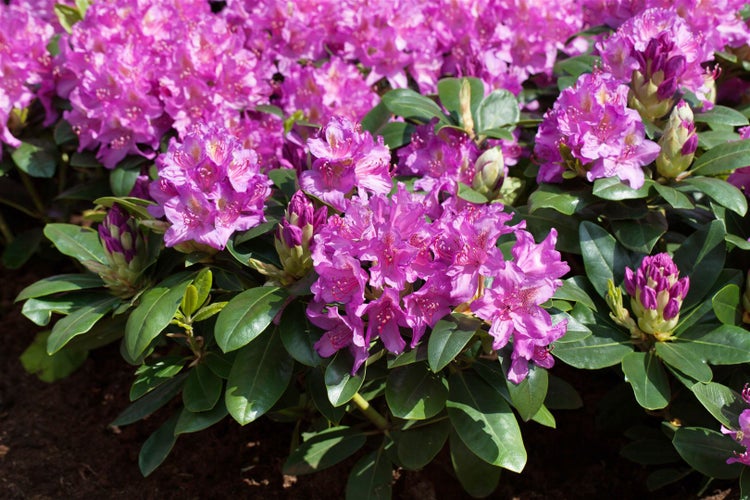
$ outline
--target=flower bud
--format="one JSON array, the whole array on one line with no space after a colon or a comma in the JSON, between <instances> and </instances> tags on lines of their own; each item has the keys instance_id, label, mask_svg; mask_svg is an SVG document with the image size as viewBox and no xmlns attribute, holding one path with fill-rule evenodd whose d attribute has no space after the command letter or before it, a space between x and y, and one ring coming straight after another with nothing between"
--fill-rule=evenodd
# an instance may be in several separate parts
<instances>
[{"instance_id":1,"label":"flower bud","mask_svg":"<svg viewBox=\"0 0 750 500\"><path fill-rule=\"evenodd\" d=\"M506 172L503 155L501 148L498 146L487 150L479 156L475 163L475 174L472 183L472 188L490 199L494 199L498 191L498 184L501 184Z\"/></svg>"},{"instance_id":2,"label":"flower bud","mask_svg":"<svg viewBox=\"0 0 750 500\"><path fill-rule=\"evenodd\" d=\"M686 101L680 101L672 111L663 134L659 141L661 149L660 153L656 160L657 171L662 176L669 179L677 178L688 169L694 159L694 153L697 148L698 140L693 119L693 113Z\"/></svg>"},{"instance_id":3,"label":"flower bud","mask_svg":"<svg viewBox=\"0 0 750 500\"><path fill-rule=\"evenodd\" d=\"M638 327L644 332L655 336L657 340L661 341L669 339L672 331L679 321L679 314L680 308L689 288L689 277L679 278L679 271L669 255L665 253L661 253L654 256L646 256L635 273L629 268L625 268L625 288L631 299L631 309L637 319Z\"/></svg>"},{"instance_id":4,"label":"flower bud","mask_svg":"<svg viewBox=\"0 0 750 500\"><path fill-rule=\"evenodd\" d=\"M309 248L316 230L324 224L326 219L326 208L315 210L312 203L301 191L297 191L292 197L284 217L278 227L275 240L275 246L285 273L295 279L305 276L313 267L311 255Z\"/></svg>"},{"instance_id":5,"label":"flower bud","mask_svg":"<svg viewBox=\"0 0 750 500\"><path fill-rule=\"evenodd\" d=\"M105 252L107 263L87 262L87 266L90 270L99 274L106 286L115 295L121 298L129 298L135 295L141 288L141 275L146 266L148 258L145 239L142 233L138 228L135 220L126 213L117 205L113 205L98 228L99 235Z\"/></svg>"},{"instance_id":6,"label":"flower bud","mask_svg":"<svg viewBox=\"0 0 750 500\"><path fill-rule=\"evenodd\" d=\"M686 66L685 56L673 54L674 43L667 32L663 32L656 37L650 40L645 51L634 53L640 69L633 72L631 83L631 93L629 101L630 106L637 110L645 120L654 121L664 116L674 106L674 97L678 89L678 84Z\"/></svg>"},{"instance_id":7,"label":"flower bud","mask_svg":"<svg viewBox=\"0 0 750 500\"><path fill-rule=\"evenodd\" d=\"M474 122L471 107L471 86L468 79L463 79L459 94L460 117L465 132L473 139L474 137Z\"/></svg>"}]
</instances>

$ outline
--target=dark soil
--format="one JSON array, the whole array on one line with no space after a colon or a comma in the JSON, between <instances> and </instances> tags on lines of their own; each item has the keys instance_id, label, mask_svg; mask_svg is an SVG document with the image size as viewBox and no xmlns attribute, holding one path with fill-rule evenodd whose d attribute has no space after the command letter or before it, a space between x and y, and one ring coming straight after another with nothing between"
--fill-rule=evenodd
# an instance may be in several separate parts
<instances>
[{"instance_id":1,"label":"dark soil","mask_svg":"<svg viewBox=\"0 0 750 500\"><path fill-rule=\"evenodd\" d=\"M343 498L348 468L354 461L307 477L283 477L281 468L289 448L292 427L265 419L243 427L228 419L203 432L182 436L164 464L146 479L141 476L137 464L140 446L167 416L161 414L118 430L107 426L128 404L128 393L134 370L121 359L116 345L94 351L82 368L67 379L49 385L24 372L18 358L40 329L24 318L13 298L25 285L50 274L36 268L34 272L1 270L0 315L2 322L0 358L0 499L175 498L218 498L317 499ZM533 423L522 426L530 460L522 475L505 472L493 498L522 499L636 498L693 499L701 486L699 474L693 474L681 483L652 494L645 489L645 479L651 469L622 459L617 452L625 440L620 433L609 434L595 430L595 405L615 378L558 367L583 395L585 406L581 410L554 411L558 429L548 429ZM394 486L394 498L422 500L467 498L453 474L449 457L444 452L428 467L419 472L398 471ZM717 484L706 491L712 499L739 498L731 483Z\"/></svg>"}]
</instances>

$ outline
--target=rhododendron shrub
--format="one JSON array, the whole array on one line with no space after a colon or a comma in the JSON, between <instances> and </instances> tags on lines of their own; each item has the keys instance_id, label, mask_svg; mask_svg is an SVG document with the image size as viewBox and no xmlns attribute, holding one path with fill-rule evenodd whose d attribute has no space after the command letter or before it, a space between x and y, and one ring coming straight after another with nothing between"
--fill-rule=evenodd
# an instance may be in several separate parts
<instances>
[{"instance_id":1,"label":"rhododendron shrub","mask_svg":"<svg viewBox=\"0 0 750 500\"><path fill-rule=\"evenodd\" d=\"M22 358L28 370L67 375L105 343L119 342L123 359L136 367L128 405L112 424L126 426L157 412L173 412L145 443L138 464L146 476L167 459L177 437L229 418L245 426L265 416L295 423L285 438L293 448L280 473L298 476L354 459L346 490L332 495L356 498L390 492L398 471L422 469L446 449L460 484L474 497L488 496L497 487L502 468L522 473L528 456L523 438L537 424L555 428L557 412L579 408L588 378L560 365L623 376L598 403L601 421L627 414L609 427L631 439L621 454L648 467L650 489L680 480L693 470L716 481L740 480L747 496L747 365L750 361L747 192L750 164L747 13L739 1L467 1L331 2L164 0L51 4L25 0L0 4L0 233L3 265L14 267L57 255L66 274L42 278L19 293L23 314L42 327L47 354L31 348Z\"/></svg>"}]
</instances>

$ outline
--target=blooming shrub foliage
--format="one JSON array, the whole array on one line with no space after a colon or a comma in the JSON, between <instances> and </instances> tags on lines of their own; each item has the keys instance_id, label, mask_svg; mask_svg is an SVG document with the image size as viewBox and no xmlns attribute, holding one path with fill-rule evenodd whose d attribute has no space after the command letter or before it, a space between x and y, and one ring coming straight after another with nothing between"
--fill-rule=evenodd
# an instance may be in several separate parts
<instances>
[{"instance_id":1,"label":"blooming shrub foliage","mask_svg":"<svg viewBox=\"0 0 750 500\"><path fill-rule=\"evenodd\" d=\"M346 487L350 499L390 489L393 468L420 469L448 447L457 477L469 494L481 497L496 489L501 468L521 472L527 460L520 427L530 420L554 428L554 411L578 408L582 399L553 367L560 362L589 371L619 366L624 379L601 404L609 415L627 414L625 457L654 466L649 486L678 481L689 471L750 485L746 464L747 391L737 392L750 362L747 201L750 155L749 17L740 1L558 0L331 2L161 0L54 4L28 0L0 4L0 184L0 203L24 216L10 222L0 213L3 261L19 266L48 238L60 253L77 261L81 272L46 278L20 292L24 315L43 327L49 355L35 364L68 374L94 348L119 339L124 359L138 367L129 406L112 424L129 425L181 395L178 411L146 442L138 464L147 475L164 460L179 435L203 429L229 415L243 426L263 416L296 421L302 433L283 469L294 476L339 463L365 446ZM48 223L14 235L26 217Z\"/></svg>"}]
</instances>

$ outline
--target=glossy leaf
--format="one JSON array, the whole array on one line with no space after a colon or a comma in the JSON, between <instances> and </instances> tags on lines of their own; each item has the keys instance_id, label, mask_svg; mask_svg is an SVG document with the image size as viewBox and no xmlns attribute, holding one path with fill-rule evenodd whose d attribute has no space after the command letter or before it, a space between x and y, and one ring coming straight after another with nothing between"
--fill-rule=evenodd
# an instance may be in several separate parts
<instances>
[{"instance_id":1,"label":"glossy leaf","mask_svg":"<svg viewBox=\"0 0 750 500\"><path fill-rule=\"evenodd\" d=\"M747 213L747 200L742 191L733 185L723 180L714 178L702 177L690 177L681 182L685 188L692 188L706 194L720 205L742 216Z\"/></svg>"},{"instance_id":2,"label":"glossy leaf","mask_svg":"<svg viewBox=\"0 0 750 500\"><path fill-rule=\"evenodd\" d=\"M328 397L328 393L324 379L324 374L322 369L312 369L308 371L306 379L306 389L316 409L325 419L334 424L338 424L346 412L346 406L344 405L338 407L334 407Z\"/></svg>"},{"instance_id":3,"label":"glossy leaf","mask_svg":"<svg viewBox=\"0 0 750 500\"><path fill-rule=\"evenodd\" d=\"M742 464L727 464L726 460L735 452L744 451L731 437L709 429L690 427L681 427L676 430L673 439L673 445L682 458L692 467L702 474L719 479L733 479L738 477L742 469Z\"/></svg>"},{"instance_id":4,"label":"glossy leaf","mask_svg":"<svg viewBox=\"0 0 750 500\"><path fill-rule=\"evenodd\" d=\"M440 107L432 100L410 89L394 89L382 96L382 101L389 110L395 115L425 123L429 122L432 118L438 118L440 122L448 123Z\"/></svg>"},{"instance_id":5,"label":"glossy leaf","mask_svg":"<svg viewBox=\"0 0 750 500\"><path fill-rule=\"evenodd\" d=\"M529 375L517 385L508 380L507 385L513 406L518 412L520 416L524 421L528 421L534 417L543 405L548 389L548 371L533 364L529 364Z\"/></svg>"},{"instance_id":6,"label":"glossy leaf","mask_svg":"<svg viewBox=\"0 0 750 500\"><path fill-rule=\"evenodd\" d=\"M385 393L386 400L393 415L399 418L421 420L427 419L438 414L444 408L448 393L447 380L441 375L431 372L423 362L392 369L388 375Z\"/></svg>"},{"instance_id":7,"label":"glossy leaf","mask_svg":"<svg viewBox=\"0 0 750 500\"><path fill-rule=\"evenodd\" d=\"M448 419L442 419L426 425L420 424L418 428L404 430L397 434L397 451L398 457L404 467L411 470L421 469L431 462L443 447L447 440L451 427L450 423Z\"/></svg>"},{"instance_id":8,"label":"glossy leaf","mask_svg":"<svg viewBox=\"0 0 750 500\"><path fill-rule=\"evenodd\" d=\"M476 498L481 498L490 495L498 486L501 473L501 468L492 465L483 460L471 451L464 443L455 431L451 431L449 440L451 460L454 470L459 481L468 494Z\"/></svg>"},{"instance_id":9,"label":"glossy leaf","mask_svg":"<svg viewBox=\"0 0 750 500\"><path fill-rule=\"evenodd\" d=\"M705 123L711 126L719 125L732 127L741 126L745 126L749 124L748 119L740 112L734 109L725 106L715 105L711 110L704 112L694 114L694 121L697 123Z\"/></svg>"},{"instance_id":10,"label":"glossy leaf","mask_svg":"<svg viewBox=\"0 0 750 500\"><path fill-rule=\"evenodd\" d=\"M657 342L655 345L655 352L665 363L694 379L701 382L709 382L713 375L712 371L703 358L691 345L680 341L673 342Z\"/></svg>"},{"instance_id":11,"label":"glossy leaf","mask_svg":"<svg viewBox=\"0 0 750 500\"><path fill-rule=\"evenodd\" d=\"M428 341L428 362L431 370L436 373L441 370L456 358L456 357L464 348L477 330L478 323L464 320L460 318L452 317L448 319L440 320L433 328Z\"/></svg>"},{"instance_id":12,"label":"glossy leaf","mask_svg":"<svg viewBox=\"0 0 750 500\"><path fill-rule=\"evenodd\" d=\"M166 356L166 357L153 360L148 364L145 363L136 370L136 378L131 387L129 397L131 401L136 400L157 387L170 380L182 370L186 362L184 358L180 356Z\"/></svg>"},{"instance_id":13,"label":"glossy leaf","mask_svg":"<svg viewBox=\"0 0 750 500\"><path fill-rule=\"evenodd\" d=\"M720 365L730 365L750 362L750 334L743 328L730 325L724 325L709 331L702 327L695 327L682 334L679 338L680 342L689 343L696 353L700 353L701 357L711 364Z\"/></svg>"},{"instance_id":14,"label":"glossy leaf","mask_svg":"<svg viewBox=\"0 0 750 500\"><path fill-rule=\"evenodd\" d=\"M696 159L691 170L694 175L709 176L729 173L737 168L750 165L750 139L745 139L734 142L721 144L714 147Z\"/></svg>"},{"instance_id":15,"label":"glossy leaf","mask_svg":"<svg viewBox=\"0 0 750 500\"><path fill-rule=\"evenodd\" d=\"M289 475L301 475L316 472L335 465L357 452L365 444L366 435L361 431L344 426L337 426L322 431L310 436L290 454L283 467L283 473Z\"/></svg>"},{"instance_id":16,"label":"glossy leaf","mask_svg":"<svg viewBox=\"0 0 750 500\"><path fill-rule=\"evenodd\" d=\"M694 208L694 205L690 199L686 195L674 188L664 185L655 182L653 185L655 189L662 198L674 208L679 209L690 209Z\"/></svg>"},{"instance_id":17,"label":"glossy leaf","mask_svg":"<svg viewBox=\"0 0 750 500\"><path fill-rule=\"evenodd\" d=\"M690 287L682 307L684 310L701 301L717 280L719 270L723 269L726 255L726 247L724 242L725 230L722 221L714 220L713 222L705 226L688 237L674 253L674 261L680 271L681 276L688 275L690 279Z\"/></svg>"},{"instance_id":18,"label":"glossy leaf","mask_svg":"<svg viewBox=\"0 0 750 500\"><path fill-rule=\"evenodd\" d=\"M282 396L290 382L294 365L283 346L278 331L275 329L264 334L255 341L242 348L238 353L227 381L225 403L230 414L241 425L246 425L266 413Z\"/></svg>"},{"instance_id":19,"label":"glossy leaf","mask_svg":"<svg viewBox=\"0 0 750 500\"><path fill-rule=\"evenodd\" d=\"M306 366L318 366L323 362L315 349L314 344L318 341L322 334L321 330L311 324L305 313L304 306L300 301L296 301L288 305L282 314L279 326L279 330L283 344L289 354L297 361Z\"/></svg>"},{"instance_id":20,"label":"glossy leaf","mask_svg":"<svg viewBox=\"0 0 750 500\"><path fill-rule=\"evenodd\" d=\"M740 302L740 290L738 286L733 284L729 284L723 288L713 296L712 301L713 310L717 318L724 324L731 325L735 325L739 323L742 312Z\"/></svg>"},{"instance_id":21,"label":"glossy leaf","mask_svg":"<svg viewBox=\"0 0 750 500\"><path fill-rule=\"evenodd\" d=\"M82 293L78 294L67 294L60 297L47 298L41 299L33 298L26 300L22 308L22 314L39 326L45 326L50 322L52 313L69 314L80 308L100 299L105 296L109 296L109 294L95 293Z\"/></svg>"},{"instance_id":22,"label":"glossy leaf","mask_svg":"<svg viewBox=\"0 0 750 500\"><path fill-rule=\"evenodd\" d=\"M488 463L520 473L525 466L527 457L519 427L511 409L497 391L476 375L469 372L452 374L449 381L450 389L447 403L448 413L451 422L464 444L475 454Z\"/></svg>"},{"instance_id":23,"label":"glossy leaf","mask_svg":"<svg viewBox=\"0 0 750 500\"><path fill-rule=\"evenodd\" d=\"M136 359L143 354L153 340L168 326L180 304L186 288L191 281L190 273L180 273L171 276L153 288L144 293L140 299L140 303L130 315L125 328L125 345L130 357Z\"/></svg>"},{"instance_id":24,"label":"glossy leaf","mask_svg":"<svg viewBox=\"0 0 750 500\"><path fill-rule=\"evenodd\" d=\"M87 228L71 224L55 223L53 224L47 224L44 229L44 234L56 247L63 254L72 257L82 263L88 261L92 261L106 264L105 254L97 232L91 228Z\"/></svg>"},{"instance_id":25,"label":"glossy leaf","mask_svg":"<svg viewBox=\"0 0 750 500\"><path fill-rule=\"evenodd\" d=\"M560 186L553 184L546 183L540 185L529 197L528 203L530 211L533 212L542 208L550 208L566 215L573 215L582 203L582 198L574 193L565 190Z\"/></svg>"},{"instance_id":26,"label":"glossy leaf","mask_svg":"<svg viewBox=\"0 0 750 500\"><path fill-rule=\"evenodd\" d=\"M643 219L633 220L622 220L612 221L612 228L615 236L620 243L626 248L635 252L646 254L650 254L658 241L666 233L667 225L665 218L659 214L653 213Z\"/></svg>"},{"instance_id":27,"label":"glossy leaf","mask_svg":"<svg viewBox=\"0 0 750 500\"><path fill-rule=\"evenodd\" d=\"M16 302L27 299L51 295L56 293L103 287L103 282L99 276L91 273L85 274L66 274L53 276L37 281L23 289L15 299Z\"/></svg>"},{"instance_id":28,"label":"glossy leaf","mask_svg":"<svg viewBox=\"0 0 750 500\"><path fill-rule=\"evenodd\" d=\"M178 418L178 413L171 417L148 438L144 443L140 451L138 462L140 471L144 477L149 476L168 456L176 442L177 437L175 431Z\"/></svg>"},{"instance_id":29,"label":"glossy leaf","mask_svg":"<svg viewBox=\"0 0 750 500\"><path fill-rule=\"evenodd\" d=\"M608 200L617 201L646 198L649 194L649 190L653 182L649 181L645 182L643 186L638 189L634 189L620 180L618 177L611 177L601 178L594 181L593 194L600 198Z\"/></svg>"},{"instance_id":30,"label":"glossy leaf","mask_svg":"<svg viewBox=\"0 0 750 500\"><path fill-rule=\"evenodd\" d=\"M739 394L728 387L715 382L697 383L690 387L691 392L695 395L699 402L723 425L728 428L735 428L738 424L740 414L748 407Z\"/></svg>"},{"instance_id":31,"label":"glossy leaf","mask_svg":"<svg viewBox=\"0 0 750 500\"><path fill-rule=\"evenodd\" d=\"M192 412L184 408L180 413L174 432L176 435L197 432L208 428L224 419L228 414L226 407L221 399L211 410L204 412Z\"/></svg>"},{"instance_id":32,"label":"glossy leaf","mask_svg":"<svg viewBox=\"0 0 750 500\"><path fill-rule=\"evenodd\" d=\"M605 230L601 227L585 220L579 226L580 243L586 274L599 295L605 298L608 286L608 280L613 280L616 284L621 282L624 275L624 268L630 264L629 260L622 250L618 247L615 239Z\"/></svg>"},{"instance_id":33,"label":"glossy leaf","mask_svg":"<svg viewBox=\"0 0 750 500\"><path fill-rule=\"evenodd\" d=\"M185 384L182 395L185 408L189 411L194 412L203 412L208 411L215 407L221 396L223 384L222 379L212 372L208 367L203 364L197 364L190 372Z\"/></svg>"},{"instance_id":34,"label":"glossy leaf","mask_svg":"<svg viewBox=\"0 0 750 500\"><path fill-rule=\"evenodd\" d=\"M215 327L215 337L218 345L225 352L236 350L250 343L268 327L285 302L286 294L280 287L268 286L248 289L231 299L218 316Z\"/></svg>"},{"instance_id":35,"label":"glossy leaf","mask_svg":"<svg viewBox=\"0 0 750 500\"><path fill-rule=\"evenodd\" d=\"M349 475L346 486L346 500L388 500L392 497L391 485L393 481L393 466L382 448L365 455L356 462Z\"/></svg>"},{"instance_id":36,"label":"glossy leaf","mask_svg":"<svg viewBox=\"0 0 750 500\"><path fill-rule=\"evenodd\" d=\"M58 351L76 336L81 335L89 331L97 322L121 303L121 299L111 296L104 296L96 301L79 308L57 321L54 326L47 342L47 353L52 354Z\"/></svg>"},{"instance_id":37,"label":"glossy leaf","mask_svg":"<svg viewBox=\"0 0 750 500\"><path fill-rule=\"evenodd\" d=\"M172 400L181 390L187 377L187 373L182 373L156 388L128 406L110 425L115 426L121 426L130 424L148 416Z\"/></svg>"},{"instance_id":38,"label":"glossy leaf","mask_svg":"<svg viewBox=\"0 0 750 500\"><path fill-rule=\"evenodd\" d=\"M670 402L671 394L667 374L658 358L650 352L630 352L622 358L622 367L626 380L631 384L637 401L644 408L650 410L662 409Z\"/></svg>"},{"instance_id":39,"label":"glossy leaf","mask_svg":"<svg viewBox=\"0 0 750 500\"><path fill-rule=\"evenodd\" d=\"M350 401L362 386L365 376L366 365L364 364L360 367L359 371L353 375L351 372L353 365L353 358L348 352L342 350L337 353L325 370L324 380L329 400L334 407L338 407Z\"/></svg>"},{"instance_id":40,"label":"glossy leaf","mask_svg":"<svg viewBox=\"0 0 750 500\"><path fill-rule=\"evenodd\" d=\"M503 127L509 125L515 125L520 117L520 111L518 101L514 95L509 91L504 89L499 89L493 91L485 97L480 103L476 112L476 129L480 135L484 131Z\"/></svg>"},{"instance_id":41,"label":"glossy leaf","mask_svg":"<svg viewBox=\"0 0 750 500\"><path fill-rule=\"evenodd\" d=\"M554 343L552 354L567 364L577 368L590 369L597 369L615 365L621 362L624 357L633 351L629 338L617 331L604 326L591 325L592 335L575 342Z\"/></svg>"}]
</instances>

